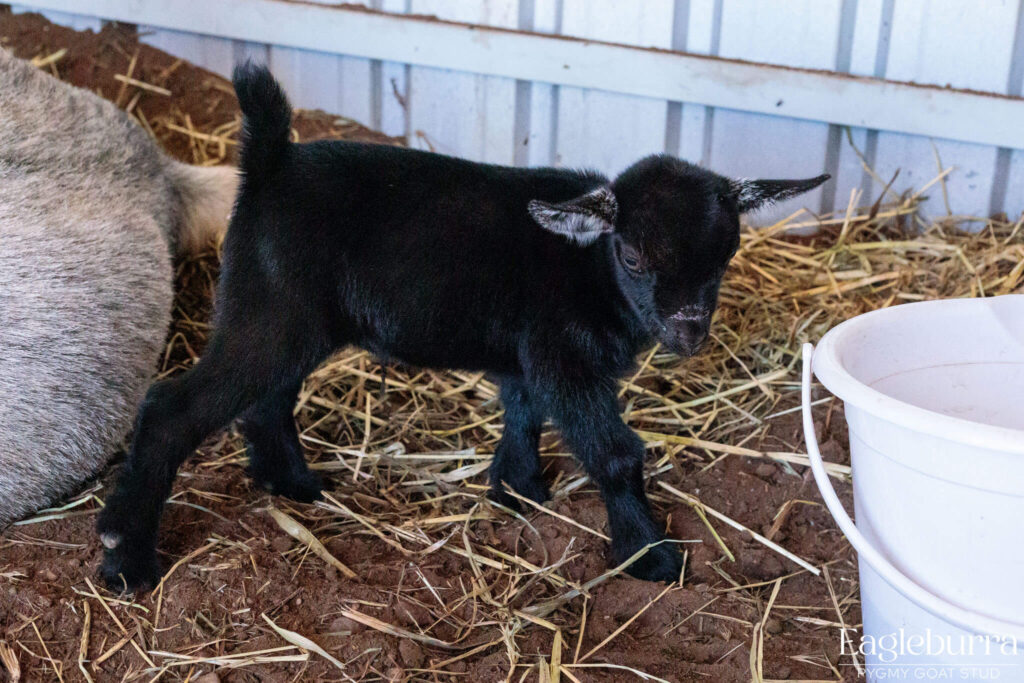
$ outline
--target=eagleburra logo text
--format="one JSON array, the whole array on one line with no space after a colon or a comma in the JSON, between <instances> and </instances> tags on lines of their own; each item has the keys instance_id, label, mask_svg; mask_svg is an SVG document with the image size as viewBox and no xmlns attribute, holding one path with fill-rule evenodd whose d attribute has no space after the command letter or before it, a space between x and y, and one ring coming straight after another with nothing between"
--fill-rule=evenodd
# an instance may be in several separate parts
<instances>
[{"instance_id":1,"label":"eagleburra logo text","mask_svg":"<svg viewBox=\"0 0 1024 683\"><path fill-rule=\"evenodd\" d=\"M1024 651L1015 639L983 635L961 636L934 634L929 628L922 633L918 632L907 634L903 628L896 632L879 636L863 635L858 646L844 629L841 641L841 655L857 654L884 664L898 663L904 658L934 657L944 660L960 657L1015 656Z\"/></svg>"}]
</instances>

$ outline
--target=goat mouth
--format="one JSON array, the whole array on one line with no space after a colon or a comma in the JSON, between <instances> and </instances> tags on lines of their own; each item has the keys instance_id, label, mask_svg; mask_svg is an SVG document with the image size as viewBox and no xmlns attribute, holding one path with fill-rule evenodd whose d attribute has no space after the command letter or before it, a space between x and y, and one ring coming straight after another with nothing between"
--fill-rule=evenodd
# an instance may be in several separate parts
<instances>
[{"instance_id":1,"label":"goat mouth","mask_svg":"<svg viewBox=\"0 0 1024 683\"><path fill-rule=\"evenodd\" d=\"M663 347L672 353L683 358L689 358L698 354L704 346L706 339L694 344L689 344L682 342L677 339L663 339L660 340Z\"/></svg>"}]
</instances>

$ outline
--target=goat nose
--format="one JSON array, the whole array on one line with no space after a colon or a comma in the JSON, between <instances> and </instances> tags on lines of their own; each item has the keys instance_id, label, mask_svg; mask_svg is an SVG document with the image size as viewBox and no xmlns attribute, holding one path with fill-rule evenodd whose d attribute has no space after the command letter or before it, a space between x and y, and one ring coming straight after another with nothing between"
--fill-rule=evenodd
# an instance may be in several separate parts
<instances>
[{"instance_id":1,"label":"goat nose","mask_svg":"<svg viewBox=\"0 0 1024 683\"><path fill-rule=\"evenodd\" d=\"M703 338L706 334L707 330L702 321L694 320L686 320L682 322L680 331L682 336L692 339Z\"/></svg>"},{"instance_id":2,"label":"goat nose","mask_svg":"<svg viewBox=\"0 0 1024 683\"><path fill-rule=\"evenodd\" d=\"M697 346L705 340L708 334L708 326L707 321L697 318L689 318L675 321L674 330L674 335L679 342L688 347L692 348Z\"/></svg>"}]
</instances>

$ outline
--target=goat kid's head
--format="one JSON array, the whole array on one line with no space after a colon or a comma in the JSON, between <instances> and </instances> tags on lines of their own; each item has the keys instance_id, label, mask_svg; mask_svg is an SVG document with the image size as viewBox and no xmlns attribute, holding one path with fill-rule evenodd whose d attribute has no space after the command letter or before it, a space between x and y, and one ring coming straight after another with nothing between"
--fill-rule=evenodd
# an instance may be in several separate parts
<instances>
[{"instance_id":1,"label":"goat kid's head","mask_svg":"<svg viewBox=\"0 0 1024 683\"><path fill-rule=\"evenodd\" d=\"M600 240L606 245L620 290L644 328L670 350L682 356L692 356L707 338L721 283L727 265L740 244L739 215L806 192L828 180L828 174L804 180L732 180L670 156L652 156L634 164L611 183L579 197L560 203L530 201L529 212L538 224L583 246Z\"/></svg>"}]
</instances>

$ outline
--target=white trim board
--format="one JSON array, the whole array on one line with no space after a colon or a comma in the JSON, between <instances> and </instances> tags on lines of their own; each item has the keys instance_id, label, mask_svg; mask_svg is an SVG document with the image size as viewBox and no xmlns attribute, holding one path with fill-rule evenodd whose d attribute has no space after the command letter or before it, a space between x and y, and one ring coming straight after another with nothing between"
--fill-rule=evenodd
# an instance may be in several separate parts
<instances>
[{"instance_id":1,"label":"white trim board","mask_svg":"<svg viewBox=\"0 0 1024 683\"><path fill-rule=\"evenodd\" d=\"M833 72L796 69L594 41L442 21L428 17L395 14L291 0L211 0L189 3L147 0L20 0L19 5L91 16L169 29L402 63L608 91L674 101L1011 148L1024 149L1024 98L850 76Z\"/></svg>"}]
</instances>

